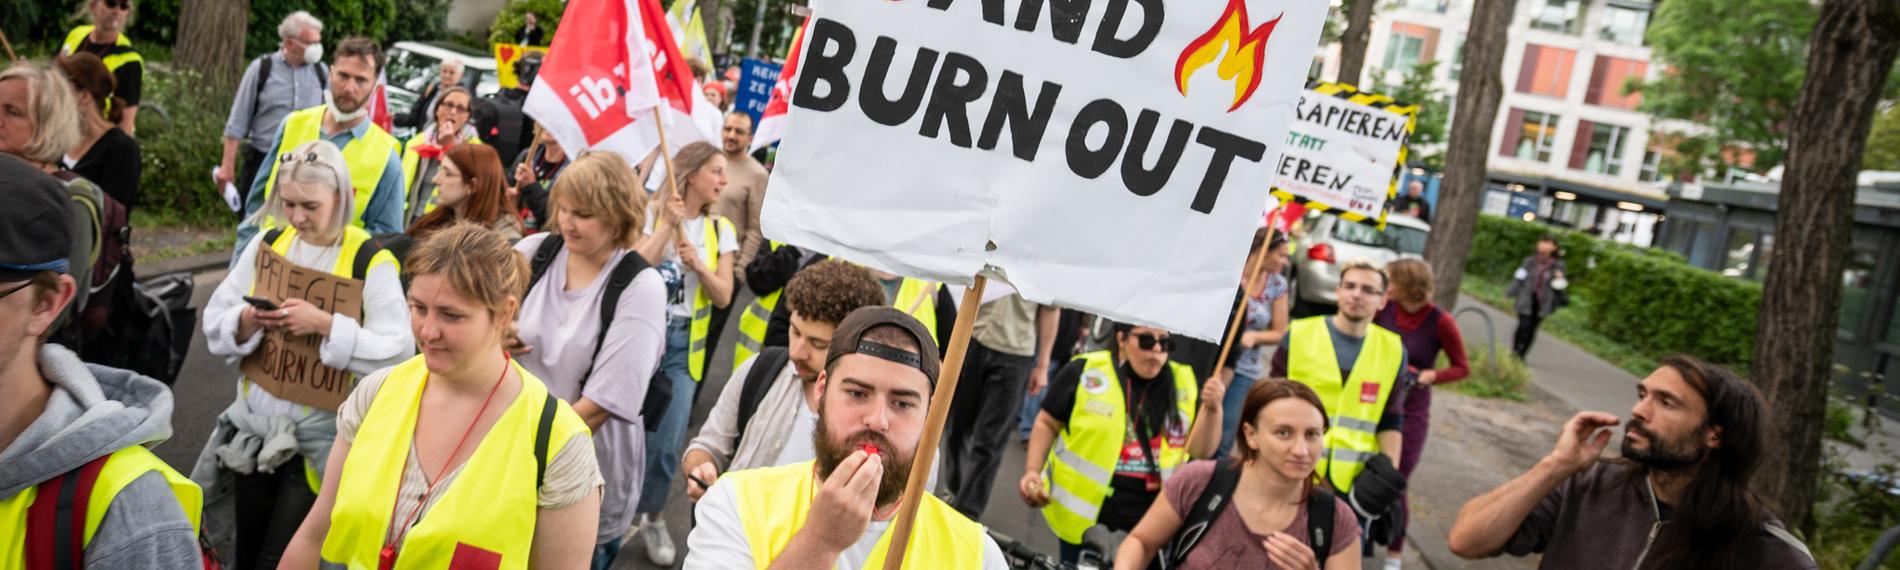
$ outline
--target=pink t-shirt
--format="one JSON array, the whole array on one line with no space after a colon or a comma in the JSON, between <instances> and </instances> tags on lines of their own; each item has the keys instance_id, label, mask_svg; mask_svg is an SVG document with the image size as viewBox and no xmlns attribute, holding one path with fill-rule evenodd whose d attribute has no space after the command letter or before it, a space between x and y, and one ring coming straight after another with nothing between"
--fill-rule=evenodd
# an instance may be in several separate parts
<instances>
[{"instance_id":1,"label":"pink t-shirt","mask_svg":"<svg viewBox=\"0 0 1900 570\"><path fill-rule=\"evenodd\" d=\"M1247 528L1239 512L1230 506L1220 512L1182 566L1186 569L1273 568L1263 542L1268 538ZM1216 463L1209 460L1187 462L1165 482L1163 491L1177 515L1185 518L1211 480ZM1331 555L1357 547L1361 532L1350 505L1335 497L1332 552L1316 557L1322 566ZM1301 509L1285 532L1310 546L1307 525L1308 517L1305 509Z\"/></svg>"}]
</instances>

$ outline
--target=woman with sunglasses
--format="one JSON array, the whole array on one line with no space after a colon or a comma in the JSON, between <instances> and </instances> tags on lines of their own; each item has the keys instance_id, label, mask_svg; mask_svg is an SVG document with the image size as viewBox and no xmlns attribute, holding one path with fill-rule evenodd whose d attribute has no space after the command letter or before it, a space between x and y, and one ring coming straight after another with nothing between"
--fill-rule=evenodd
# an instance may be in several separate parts
<instances>
[{"instance_id":1,"label":"woman with sunglasses","mask_svg":"<svg viewBox=\"0 0 1900 570\"><path fill-rule=\"evenodd\" d=\"M277 169L276 191L250 222L267 229L248 244L203 311L207 351L235 363L260 350L268 331L284 333L286 339L316 337L322 367L347 372L349 380L404 361L415 351L395 258L350 221L354 196L344 156L332 143L320 140L302 144L283 154ZM234 568L272 568L313 503L336 430L336 410L289 401L243 376L235 385L236 399L221 415L193 471L193 478L208 490L206 503L212 529L235 528ZM362 282L360 313L333 313L301 298L270 298L257 284L264 247L296 266Z\"/></svg>"},{"instance_id":2,"label":"woman with sunglasses","mask_svg":"<svg viewBox=\"0 0 1900 570\"><path fill-rule=\"evenodd\" d=\"M1084 534L1097 525L1111 532L1132 530L1162 490L1163 483L1192 455L1206 457L1218 443L1218 395L1211 429L1196 427L1201 390L1189 365L1171 361L1169 354L1177 341L1166 330L1117 323L1111 349L1082 354L1063 367L1050 382L1030 440L1019 490L1027 505L1042 508L1044 517L1061 541L1060 552L1063 563L1075 564L1084 552ZM1099 555L1118 545L1095 544Z\"/></svg>"},{"instance_id":3,"label":"woman with sunglasses","mask_svg":"<svg viewBox=\"0 0 1900 570\"><path fill-rule=\"evenodd\" d=\"M1191 513L1216 481L1228 481L1232 487L1216 490L1228 499L1219 503L1197 540L1185 549L1164 553L1171 558L1167 567L1194 570L1257 568L1355 570L1361 567L1358 545L1359 527L1346 502L1327 490L1315 471L1328 424L1323 405L1316 393L1306 385L1281 379L1267 379L1251 385L1239 410L1244 419L1232 459L1189 462L1164 484L1163 492L1120 546L1114 565L1119 570L1137 570L1149 567L1163 546L1174 543ZM1314 553L1313 527L1317 524L1329 538L1325 553ZM1317 501L1320 508L1331 506L1332 519L1309 517Z\"/></svg>"},{"instance_id":4,"label":"woman with sunglasses","mask_svg":"<svg viewBox=\"0 0 1900 570\"><path fill-rule=\"evenodd\" d=\"M436 99L430 122L405 142L402 155L405 195L405 224L410 224L438 207L436 184L436 173L442 166L444 153L462 144L480 144L475 128L470 124L471 94L466 88L459 86L444 87Z\"/></svg>"},{"instance_id":5,"label":"woman with sunglasses","mask_svg":"<svg viewBox=\"0 0 1900 570\"><path fill-rule=\"evenodd\" d=\"M353 568L454 568L569 569L585 567L593 548L602 481L585 422L503 348L530 277L529 262L491 231L463 221L424 237L407 261L406 272L414 284L407 304L413 331L423 354L363 379L339 409L336 434L319 498L299 529L281 567L303 569L338 566Z\"/></svg>"}]
</instances>

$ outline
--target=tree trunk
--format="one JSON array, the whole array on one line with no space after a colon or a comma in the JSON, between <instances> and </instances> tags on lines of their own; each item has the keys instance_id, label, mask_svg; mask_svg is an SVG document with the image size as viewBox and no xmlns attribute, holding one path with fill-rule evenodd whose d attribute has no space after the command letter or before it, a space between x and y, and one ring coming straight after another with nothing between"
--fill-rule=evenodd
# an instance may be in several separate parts
<instances>
[{"instance_id":1,"label":"tree trunk","mask_svg":"<svg viewBox=\"0 0 1900 570\"><path fill-rule=\"evenodd\" d=\"M1376 0L1347 0L1345 7L1348 19L1348 26L1343 35L1341 42L1341 56L1339 72L1336 78L1337 82L1355 85L1359 85L1369 41L1373 13L1376 9Z\"/></svg>"},{"instance_id":2,"label":"tree trunk","mask_svg":"<svg viewBox=\"0 0 1900 570\"><path fill-rule=\"evenodd\" d=\"M1501 67L1508 43L1507 33L1517 0L1475 0L1464 50L1465 65L1461 74L1445 160L1445 176L1424 255L1434 270L1434 302L1448 311L1456 307L1467 257L1485 187L1490 140L1502 95Z\"/></svg>"},{"instance_id":3,"label":"tree trunk","mask_svg":"<svg viewBox=\"0 0 1900 570\"><path fill-rule=\"evenodd\" d=\"M1900 46L1900 3L1892 0L1826 0L1809 43L1805 81L1790 120L1789 141L1774 236L1785 253L1771 258L1760 307L1752 373L1767 400L1772 428L1766 432L1768 459L1751 487L1787 522L1810 531L1820 467L1821 435L1842 291L1841 277L1851 238L1856 178L1877 103Z\"/></svg>"},{"instance_id":4,"label":"tree trunk","mask_svg":"<svg viewBox=\"0 0 1900 570\"><path fill-rule=\"evenodd\" d=\"M184 0L180 11L175 50L175 62L178 69L198 70L210 85L235 85L243 71L247 26L249 18L249 2L242 0Z\"/></svg>"}]
</instances>

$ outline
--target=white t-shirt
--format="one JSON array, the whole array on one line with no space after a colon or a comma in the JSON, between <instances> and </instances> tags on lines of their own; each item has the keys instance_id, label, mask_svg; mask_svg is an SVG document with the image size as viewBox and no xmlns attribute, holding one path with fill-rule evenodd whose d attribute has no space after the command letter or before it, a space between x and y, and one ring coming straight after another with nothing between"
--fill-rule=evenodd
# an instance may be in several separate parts
<instances>
[{"instance_id":1,"label":"white t-shirt","mask_svg":"<svg viewBox=\"0 0 1900 570\"><path fill-rule=\"evenodd\" d=\"M718 480L697 505L695 510L697 525L689 535L684 568L688 570L720 570L757 567L739 514L734 486ZM864 568L866 560L892 521L872 521L856 543L839 554L834 570L857 570ZM986 535L983 539L984 551L982 568L989 570L1009 570L1009 565L999 546Z\"/></svg>"},{"instance_id":2,"label":"white t-shirt","mask_svg":"<svg viewBox=\"0 0 1900 570\"><path fill-rule=\"evenodd\" d=\"M774 465L785 465L810 460L815 458L812 436L817 418L816 414L806 405L796 405L794 418L785 442L774 462ZM803 404L805 400L801 397L797 403Z\"/></svg>"},{"instance_id":3,"label":"white t-shirt","mask_svg":"<svg viewBox=\"0 0 1900 570\"><path fill-rule=\"evenodd\" d=\"M664 257L655 267L665 279L668 286L668 315L675 318L692 318L692 298L700 285L699 276L681 261L676 248L666 246ZM682 222L684 237L702 257L702 262L716 270L712 259L705 257L705 226L710 220L709 216L701 215ZM721 262L732 263L739 248L738 238L730 224L718 225L717 237L718 241L717 248ZM647 233L653 233L656 215L649 215ZM734 267L735 273L742 269Z\"/></svg>"}]
</instances>

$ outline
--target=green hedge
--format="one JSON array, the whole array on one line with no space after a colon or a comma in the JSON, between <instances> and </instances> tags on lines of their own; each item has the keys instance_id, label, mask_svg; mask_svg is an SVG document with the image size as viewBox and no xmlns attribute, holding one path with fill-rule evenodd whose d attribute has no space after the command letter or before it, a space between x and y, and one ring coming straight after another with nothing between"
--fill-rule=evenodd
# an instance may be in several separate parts
<instances>
[{"instance_id":1,"label":"green hedge","mask_svg":"<svg viewBox=\"0 0 1900 570\"><path fill-rule=\"evenodd\" d=\"M1715 362L1746 367L1752 357L1761 286L1687 265L1679 255L1658 249L1633 247L1603 240L1587 234L1504 217L1480 215L1465 269L1469 275L1507 284L1524 256L1532 252L1540 235L1556 235L1564 256L1572 295L1586 301L1588 327L1651 358L1682 352Z\"/></svg>"},{"instance_id":2,"label":"green hedge","mask_svg":"<svg viewBox=\"0 0 1900 570\"><path fill-rule=\"evenodd\" d=\"M211 181L210 172L220 159L223 123L230 96L195 79L193 72L184 70L164 71L154 67L146 72L145 102L154 111L140 113L138 132L143 164L140 211L151 214L166 223L180 223L203 227L233 224L235 219Z\"/></svg>"}]
</instances>

